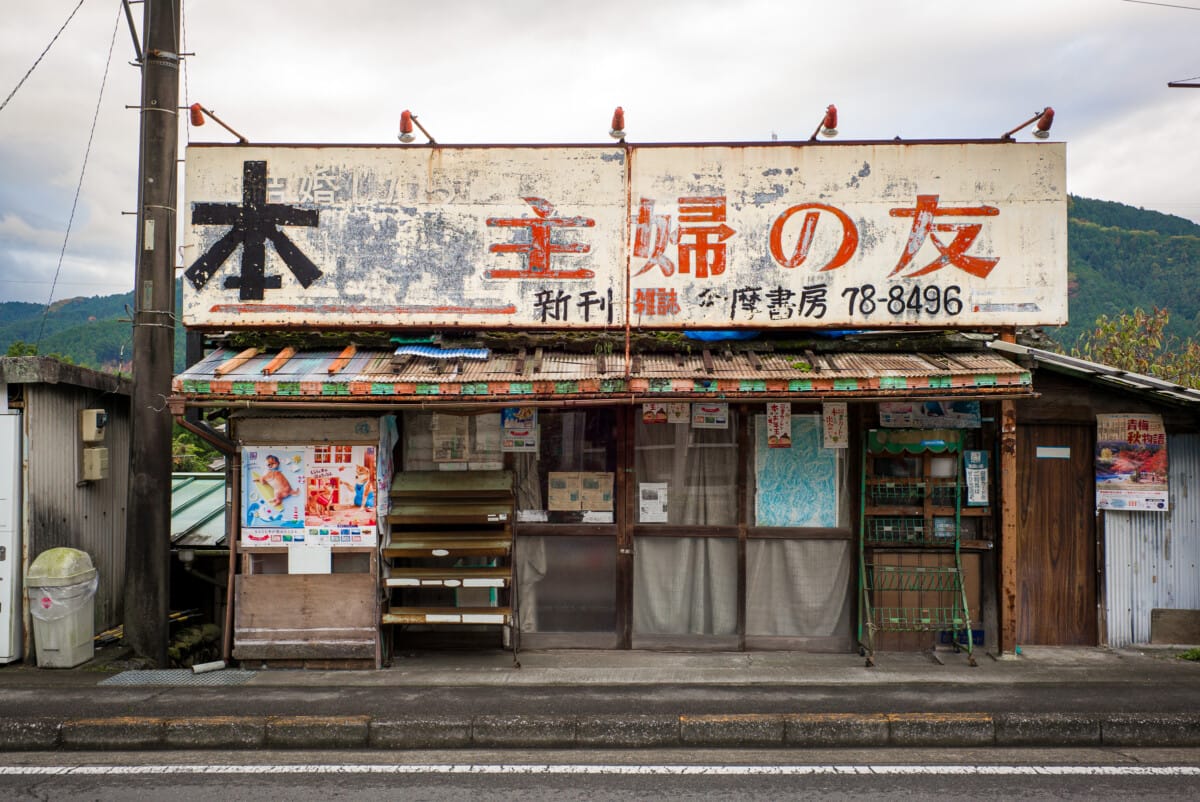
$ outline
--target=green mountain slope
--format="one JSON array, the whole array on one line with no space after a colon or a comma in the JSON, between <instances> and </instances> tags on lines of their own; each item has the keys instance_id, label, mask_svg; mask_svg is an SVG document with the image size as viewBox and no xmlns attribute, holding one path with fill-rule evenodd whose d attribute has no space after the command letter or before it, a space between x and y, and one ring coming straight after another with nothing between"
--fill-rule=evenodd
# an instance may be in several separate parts
<instances>
[{"instance_id":1,"label":"green mountain slope","mask_svg":"<svg viewBox=\"0 0 1200 802\"><path fill-rule=\"evenodd\" d=\"M1069 326L1047 332L1068 350L1101 314L1112 316L1135 309L1167 308L1172 315L1168 333L1184 340L1197 338L1200 331L1200 225L1185 219L1117 203L1070 196L1068 216ZM130 315L133 293L56 301L46 314L40 353L58 353L86 366L128 370L132 338ZM34 303L0 302L0 355L15 341L36 342L42 323L43 307ZM176 328L176 371L183 368L184 338L182 328ZM181 285L177 285L177 308L181 307Z\"/></svg>"},{"instance_id":2,"label":"green mountain slope","mask_svg":"<svg viewBox=\"0 0 1200 802\"><path fill-rule=\"evenodd\" d=\"M1069 325L1049 333L1061 343L1069 347L1102 314L1113 316L1138 307L1148 310L1154 307L1169 309L1172 317L1168 332L1182 339L1195 338L1200 330L1200 225L1182 218L1110 202L1070 197L1068 227L1068 259L1070 278Z\"/></svg>"}]
</instances>

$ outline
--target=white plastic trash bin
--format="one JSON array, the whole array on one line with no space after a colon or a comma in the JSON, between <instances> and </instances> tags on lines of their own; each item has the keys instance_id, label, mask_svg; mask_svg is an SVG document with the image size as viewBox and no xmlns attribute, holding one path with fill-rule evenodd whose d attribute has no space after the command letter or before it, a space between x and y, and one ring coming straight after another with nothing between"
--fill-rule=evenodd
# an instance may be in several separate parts
<instances>
[{"instance_id":1,"label":"white plastic trash bin","mask_svg":"<svg viewBox=\"0 0 1200 802\"><path fill-rule=\"evenodd\" d=\"M98 584L98 574L89 555L82 551L70 548L52 548L39 555L30 566L25 577L26 594L33 625L37 665L43 668L70 668L88 661L94 656L94 599Z\"/></svg>"}]
</instances>

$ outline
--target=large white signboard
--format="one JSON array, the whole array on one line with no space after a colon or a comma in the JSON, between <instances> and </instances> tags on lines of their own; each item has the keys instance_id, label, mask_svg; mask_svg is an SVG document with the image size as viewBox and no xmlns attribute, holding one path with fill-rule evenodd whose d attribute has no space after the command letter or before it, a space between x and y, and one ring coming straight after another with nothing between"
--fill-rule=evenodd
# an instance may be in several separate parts
<instances>
[{"instance_id":1,"label":"large white signboard","mask_svg":"<svg viewBox=\"0 0 1200 802\"><path fill-rule=\"evenodd\" d=\"M184 314L187 325L222 328L256 326L609 328L630 324L650 328L977 326L1050 325L1067 322L1065 149L1063 144L977 143L718 146L430 147L191 146L188 150Z\"/></svg>"}]
</instances>

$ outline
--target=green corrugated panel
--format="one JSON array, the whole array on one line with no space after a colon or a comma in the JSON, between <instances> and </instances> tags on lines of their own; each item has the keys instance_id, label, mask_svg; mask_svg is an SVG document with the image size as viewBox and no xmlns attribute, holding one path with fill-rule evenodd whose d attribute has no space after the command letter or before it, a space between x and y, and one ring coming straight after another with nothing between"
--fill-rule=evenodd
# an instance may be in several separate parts
<instances>
[{"instance_id":1,"label":"green corrugated panel","mask_svg":"<svg viewBox=\"0 0 1200 802\"><path fill-rule=\"evenodd\" d=\"M739 382L739 391L748 393L757 392L766 392L766 384L765 380L743 380Z\"/></svg>"},{"instance_id":2,"label":"green corrugated panel","mask_svg":"<svg viewBox=\"0 0 1200 802\"><path fill-rule=\"evenodd\" d=\"M255 395L255 382L251 381L235 381L232 386L232 391L234 395Z\"/></svg>"},{"instance_id":3,"label":"green corrugated panel","mask_svg":"<svg viewBox=\"0 0 1200 802\"><path fill-rule=\"evenodd\" d=\"M931 376L929 379L929 386L932 388L950 388L952 385L952 376Z\"/></svg>"},{"instance_id":4,"label":"green corrugated panel","mask_svg":"<svg viewBox=\"0 0 1200 802\"><path fill-rule=\"evenodd\" d=\"M671 385L671 380L666 378L650 378L648 388L649 392L670 392L672 388Z\"/></svg>"},{"instance_id":5,"label":"green corrugated panel","mask_svg":"<svg viewBox=\"0 0 1200 802\"><path fill-rule=\"evenodd\" d=\"M372 395L392 395L394 391L394 385L391 383L376 382L371 384L370 393Z\"/></svg>"},{"instance_id":6,"label":"green corrugated panel","mask_svg":"<svg viewBox=\"0 0 1200 802\"><path fill-rule=\"evenodd\" d=\"M440 395L440 385L435 383L418 383L416 386L416 395Z\"/></svg>"},{"instance_id":7,"label":"green corrugated panel","mask_svg":"<svg viewBox=\"0 0 1200 802\"><path fill-rule=\"evenodd\" d=\"M601 379L601 391L606 393L621 392L626 389L624 379Z\"/></svg>"},{"instance_id":8,"label":"green corrugated panel","mask_svg":"<svg viewBox=\"0 0 1200 802\"><path fill-rule=\"evenodd\" d=\"M813 390L813 382L809 379L801 379L799 380L790 380L788 386L788 390L792 392L804 392Z\"/></svg>"},{"instance_id":9,"label":"green corrugated panel","mask_svg":"<svg viewBox=\"0 0 1200 802\"><path fill-rule=\"evenodd\" d=\"M202 393L206 394L211 392L210 382L202 380L184 380L184 391L191 393Z\"/></svg>"},{"instance_id":10,"label":"green corrugated panel","mask_svg":"<svg viewBox=\"0 0 1200 802\"><path fill-rule=\"evenodd\" d=\"M1027 372L1022 372L1019 377L1019 383L1023 385L1027 385L1032 383L1031 373Z\"/></svg>"},{"instance_id":11,"label":"green corrugated panel","mask_svg":"<svg viewBox=\"0 0 1200 802\"><path fill-rule=\"evenodd\" d=\"M300 396L300 386L298 382L281 382L277 384L276 395L287 396Z\"/></svg>"},{"instance_id":12,"label":"green corrugated panel","mask_svg":"<svg viewBox=\"0 0 1200 802\"><path fill-rule=\"evenodd\" d=\"M349 384L344 382L323 383L321 390L321 394L327 396L341 396L350 394Z\"/></svg>"},{"instance_id":13,"label":"green corrugated panel","mask_svg":"<svg viewBox=\"0 0 1200 802\"><path fill-rule=\"evenodd\" d=\"M698 379L693 381L693 392L716 392L718 389L718 384L716 380L702 380Z\"/></svg>"},{"instance_id":14,"label":"green corrugated panel","mask_svg":"<svg viewBox=\"0 0 1200 802\"><path fill-rule=\"evenodd\" d=\"M510 394L533 394L533 382L510 382Z\"/></svg>"},{"instance_id":15,"label":"green corrugated panel","mask_svg":"<svg viewBox=\"0 0 1200 802\"><path fill-rule=\"evenodd\" d=\"M886 376L880 376L880 389L904 389L908 386L906 377Z\"/></svg>"},{"instance_id":16,"label":"green corrugated panel","mask_svg":"<svg viewBox=\"0 0 1200 802\"><path fill-rule=\"evenodd\" d=\"M473 383L464 383L462 386L461 391L463 395L488 395L488 386L486 382L475 382Z\"/></svg>"},{"instance_id":17,"label":"green corrugated panel","mask_svg":"<svg viewBox=\"0 0 1200 802\"><path fill-rule=\"evenodd\" d=\"M859 386L857 379L838 379L834 378L833 389L837 391L852 391L857 390Z\"/></svg>"},{"instance_id":18,"label":"green corrugated panel","mask_svg":"<svg viewBox=\"0 0 1200 802\"><path fill-rule=\"evenodd\" d=\"M579 383L576 381L557 381L555 384L555 394L574 394L579 392Z\"/></svg>"},{"instance_id":19,"label":"green corrugated panel","mask_svg":"<svg viewBox=\"0 0 1200 802\"><path fill-rule=\"evenodd\" d=\"M985 375L978 375L974 377L974 382L975 386L996 386L998 382L996 375L983 374Z\"/></svg>"}]
</instances>

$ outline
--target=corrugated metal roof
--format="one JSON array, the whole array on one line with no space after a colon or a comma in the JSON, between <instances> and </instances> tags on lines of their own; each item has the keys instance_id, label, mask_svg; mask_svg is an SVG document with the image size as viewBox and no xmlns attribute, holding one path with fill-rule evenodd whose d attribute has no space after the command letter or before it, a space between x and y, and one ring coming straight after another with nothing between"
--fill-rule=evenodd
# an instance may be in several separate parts
<instances>
[{"instance_id":1,"label":"corrugated metal roof","mask_svg":"<svg viewBox=\"0 0 1200 802\"><path fill-rule=\"evenodd\" d=\"M226 541L225 500L225 475L218 473L174 473L172 479L171 541L174 547L196 547L201 548L222 546Z\"/></svg>"},{"instance_id":2,"label":"corrugated metal roof","mask_svg":"<svg viewBox=\"0 0 1200 802\"><path fill-rule=\"evenodd\" d=\"M1040 349L996 340L988 343L990 348L1004 353L1027 357L1040 366L1082 377L1090 381L1122 390L1151 395L1159 400L1173 404L1200 407L1200 391L1150 376L1125 371L1114 367Z\"/></svg>"},{"instance_id":3,"label":"corrugated metal roof","mask_svg":"<svg viewBox=\"0 0 1200 802\"><path fill-rule=\"evenodd\" d=\"M187 400L227 398L272 399L319 396L349 400L378 401L433 396L532 396L548 398L654 395L733 397L768 394L836 396L975 395L1031 393L1030 372L999 354L986 351L967 353L786 353L705 349L694 352L635 354L627 376L624 354L592 354L557 351L492 352L486 360L428 358L418 355L395 355L387 351L360 350L341 368L344 351L314 350L292 354L238 352L220 349L175 378L173 389ZM273 373L263 373L268 364L274 364Z\"/></svg>"}]
</instances>

